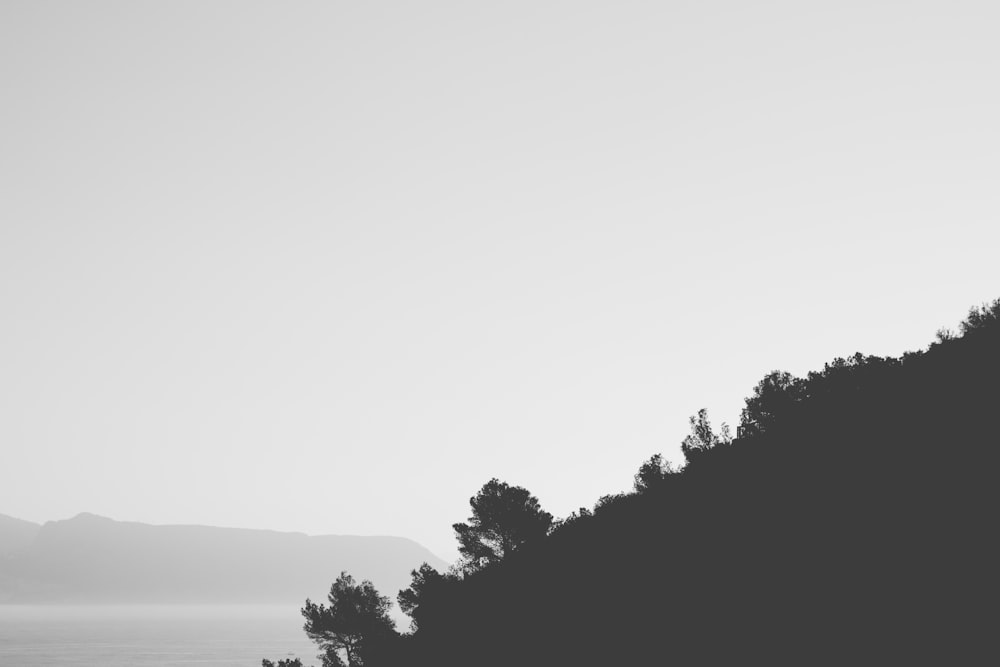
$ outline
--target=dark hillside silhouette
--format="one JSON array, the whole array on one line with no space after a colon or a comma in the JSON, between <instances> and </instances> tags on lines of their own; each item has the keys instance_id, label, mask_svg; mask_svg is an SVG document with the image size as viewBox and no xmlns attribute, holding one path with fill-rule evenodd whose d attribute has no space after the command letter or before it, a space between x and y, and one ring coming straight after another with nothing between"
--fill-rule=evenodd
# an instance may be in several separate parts
<instances>
[{"instance_id":1,"label":"dark hillside silhouette","mask_svg":"<svg viewBox=\"0 0 1000 667\"><path fill-rule=\"evenodd\" d=\"M985 664L995 652L993 608L995 598L998 431L996 420L1000 410L1000 303L974 309L955 335L943 331L927 350L892 359L859 355L835 361L801 379L778 371L762 379L746 402L736 439L714 432L704 411L692 420L692 433L683 441L687 465L679 470L655 456L640 467L634 493L611 496L561 522L547 535L476 571L443 575L428 567L415 573L408 598L419 613L414 634L385 639L385 650L364 665L492 666L641 665Z\"/></svg>"}]
</instances>

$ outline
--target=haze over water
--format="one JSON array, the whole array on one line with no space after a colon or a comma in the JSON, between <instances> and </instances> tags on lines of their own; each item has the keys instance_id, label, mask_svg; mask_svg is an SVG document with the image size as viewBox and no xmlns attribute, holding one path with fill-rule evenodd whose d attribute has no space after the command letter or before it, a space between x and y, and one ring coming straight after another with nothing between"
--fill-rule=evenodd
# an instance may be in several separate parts
<instances>
[{"instance_id":1,"label":"haze over water","mask_svg":"<svg viewBox=\"0 0 1000 667\"><path fill-rule=\"evenodd\" d=\"M0 665L15 667L87 666L116 667L144 666L175 667L194 665L228 667L259 665L262 657L278 658L299 657L306 664L315 664L316 648L302 631L302 619L295 607L274 605L118 605L100 606L0 605Z\"/></svg>"}]
</instances>

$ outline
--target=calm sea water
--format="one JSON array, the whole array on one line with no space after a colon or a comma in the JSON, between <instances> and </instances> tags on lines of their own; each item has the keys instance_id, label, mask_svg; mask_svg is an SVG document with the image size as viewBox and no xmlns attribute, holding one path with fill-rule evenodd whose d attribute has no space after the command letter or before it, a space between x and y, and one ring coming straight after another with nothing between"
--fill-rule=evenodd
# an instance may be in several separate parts
<instances>
[{"instance_id":1,"label":"calm sea water","mask_svg":"<svg viewBox=\"0 0 1000 667\"><path fill-rule=\"evenodd\" d=\"M317 665L317 650L301 630L303 621L296 607L257 606L37 606L0 605L0 667L86 666L90 667L179 666L259 667L262 658L300 657L306 665Z\"/></svg>"}]
</instances>

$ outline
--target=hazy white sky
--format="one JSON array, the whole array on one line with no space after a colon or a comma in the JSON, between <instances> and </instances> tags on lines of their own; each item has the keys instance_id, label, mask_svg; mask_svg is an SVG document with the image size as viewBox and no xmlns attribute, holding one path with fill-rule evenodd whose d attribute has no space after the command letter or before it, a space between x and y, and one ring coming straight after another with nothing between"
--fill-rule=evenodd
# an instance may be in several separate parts
<instances>
[{"instance_id":1,"label":"hazy white sky","mask_svg":"<svg viewBox=\"0 0 1000 667\"><path fill-rule=\"evenodd\" d=\"M413 537L449 559L454 555L450 524L467 516L467 499L492 475L528 487L558 516L629 486L638 465L656 451L676 460L689 415L704 406L717 421L736 422L743 399L767 370L803 373L855 351L893 355L928 344L939 327L958 323L969 306L1000 296L1000 39L1000 5L994 2L511 1L497 2L56 2L2 0L0 12L0 512L40 522L88 511L123 519Z\"/></svg>"}]
</instances>

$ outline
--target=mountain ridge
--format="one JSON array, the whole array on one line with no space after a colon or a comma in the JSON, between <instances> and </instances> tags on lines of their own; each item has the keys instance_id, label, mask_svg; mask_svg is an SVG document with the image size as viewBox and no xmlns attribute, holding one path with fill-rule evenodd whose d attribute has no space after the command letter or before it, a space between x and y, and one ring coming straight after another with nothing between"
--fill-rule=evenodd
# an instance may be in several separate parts
<instances>
[{"instance_id":1,"label":"mountain ridge","mask_svg":"<svg viewBox=\"0 0 1000 667\"><path fill-rule=\"evenodd\" d=\"M6 555L23 548L32 542L41 528L39 524L0 513L0 559Z\"/></svg>"},{"instance_id":2,"label":"mountain ridge","mask_svg":"<svg viewBox=\"0 0 1000 667\"><path fill-rule=\"evenodd\" d=\"M8 549L0 560L0 602L242 603L301 602L307 597L322 598L341 570L349 570L389 591L407 586L410 571L425 562L444 567L443 560L412 539L395 536L319 535L271 530L193 525L159 525L120 521L83 511L71 518L35 525L29 542L22 537L17 549ZM3 524L19 525L12 517Z\"/></svg>"},{"instance_id":3,"label":"mountain ridge","mask_svg":"<svg viewBox=\"0 0 1000 667\"><path fill-rule=\"evenodd\" d=\"M230 531L247 531L257 533L267 533L283 535L297 535L312 538L334 537L375 539L382 538L397 539L407 541L425 547L414 539L402 536L380 534L364 535L352 533L320 533L316 534L297 531L268 528L252 528L194 523L150 523L142 521L116 519L91 512L83 511L65 519L53 519L37 523L0 513L0 519L5 518L20 522L28 523L41 528L49 524L56 524L79 520L97 520L119 524L147 526L157 528L179 528L206 529Z\"/></svg>"}]
</instances>

